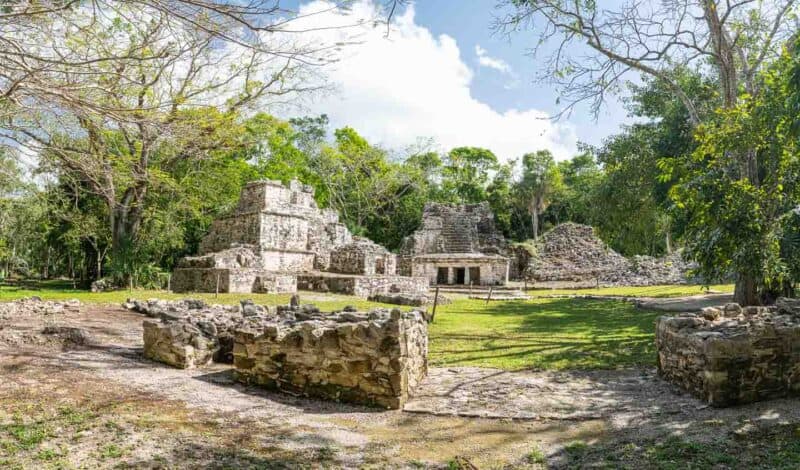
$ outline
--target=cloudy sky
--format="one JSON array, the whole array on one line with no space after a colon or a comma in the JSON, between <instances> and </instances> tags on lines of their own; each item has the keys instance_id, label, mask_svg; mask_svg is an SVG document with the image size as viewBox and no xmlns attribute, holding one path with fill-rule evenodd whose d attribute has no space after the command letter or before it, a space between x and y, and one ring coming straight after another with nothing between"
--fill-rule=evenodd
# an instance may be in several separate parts
<instances>
[{"instance_id":1,"label":"cloudy sky","mask_svg":"<svg viewBox=\"0 0 800 470\"><path fill-rule=\"evenodd\" d=\"M334 127L350 125L372 142L391 149L403 149L421 139L432 138L442 151L457 146L479 146L491 149L502 159L516 158L527 152L547 148L560 160L574 155L577 141L597 144L606 136L617 131L626 114L618 103L610 103L596 122L585 108L578 108L568 117L555 122L547 118L558 110L556 90L533 80L539 66L526 52L535 39L531 34L509 38L494 35L491 27L494 16L501 14L495 8L496 0L420 0L397 14L388 38L385 25L376 27L369 20L375 17L374 0L358 0L348 16L326 13L310 16L307 26L351 25L361 19L367 20L363 26L317 32L320 41L331 43L357 37L357 43L343 48L339 62L327 69L327 78L333 86L333 91L317 97L303 106L302 114L328 114ZM301 15L330 7L324 1L300 2Z\"/></svg>"}]
</instances>

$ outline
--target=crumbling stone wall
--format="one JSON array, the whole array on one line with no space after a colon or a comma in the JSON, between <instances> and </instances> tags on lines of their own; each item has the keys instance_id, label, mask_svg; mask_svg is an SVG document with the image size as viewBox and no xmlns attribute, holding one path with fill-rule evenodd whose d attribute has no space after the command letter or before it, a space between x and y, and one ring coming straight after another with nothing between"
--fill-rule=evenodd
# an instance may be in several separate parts
<instances>
[{"instance_id":1,"label":"crumbling stone wall","mask_svg":"<svg viewBox=\"0 0 800 470\"><path fill-rule=\"evenodd\" d=\"M388 293L404 293L422 295L428 292L428 279L421 277L395 276L387 276L383 275L369 276L326 273L305 273L297 275L297 283L298 289L320 292L329 292L355 296L363 298L368 298L374 295Z\"/></svg>"},{"instance_id":2,"label":"crumbling stone wall","mask_svg":"<svg viewBox=\"0 0 800 470\"><path fill-rule=\"evenodd\" d=\"M209 305L197 300L170 302L159 300L141 301L129 300L123 306L151 317L144 321L144 352L146 357L180 368L202 367L212 361L232 362L239 380L297 394L399 409L427 372L427 324L422 313L415 311L403 313L398 310L376 309L367 313L356 312L351 308L330 314L321 313L315 306L285 306L272 310L247 301L236 307Z\"/></svg>"},{"instance_id":3,"label":"crumbling stone wall","mask_svg":"<svg viewBox=\"0 0 800 470\"><path fill-rule=\"evenodd\" d=\"M405 257L425 254L446 253L474 253L497 254L505 253L507 243L502 234L496 228L494 222L494 216L488 203L457 205L435 203L429 202L424 206L422 218L422 226L410 236L404 239L399 253Z\"/></svg>"},{"instance_id":4,"label":"crumbling stone wall","mask_svg":"<svg viewBox=\"0 0 800 470\"><path fill-rule=\"evenodd\" d=\"M394 275L396 271L396 256L383 247L363 237L354 237L353 242L349 244L333 250L331 254L329 271L338 273L368 275Z\"/></svg>"},{"instance_id":5,"label":"crumbling stone wall","mask_svg":"<svg viewBox=\"0 0 800 470\"><path fill-rule=\"evenodd\" d=\"M376 310L366 314L343 312L337 315L321 317L292 324L276 324L255 328L237 330L233 354L236 375L239 380L294 394L394 408L401 408L408 397L409 391L414 389L427 374L427 326L420 312L402 313L398 310Z\"/></svg>"},{"instance_id":6,"label":"crumbling stone wall","mask_svg":"<svg viewBox=\"0 0 800 470\"><path fill-rule=\"evenodd\" d=\"M656 345L658 353L658 369L661 376L714 406L727 406L783 397L800 395L800 305L795 302L780 298L778 308L752 307L743 308L736 304L729 304L723 309L708 308L697 314L683 314L673 317L664 316L658 319L656 327Z\"/></svg>"}]
</instances>

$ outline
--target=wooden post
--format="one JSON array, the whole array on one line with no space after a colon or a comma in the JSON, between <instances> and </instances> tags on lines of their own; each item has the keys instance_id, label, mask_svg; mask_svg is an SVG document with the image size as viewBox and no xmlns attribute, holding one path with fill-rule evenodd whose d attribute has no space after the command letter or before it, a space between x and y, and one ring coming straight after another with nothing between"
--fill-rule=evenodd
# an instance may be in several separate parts
<instances>
[{"instance_id":1,"label":"wooden post","mask_svg":"<svg viewBox=\"0 0 800 470\"><path fill-rule=\"evenodd\" d=\"M473 286L473 282L471 279L469 286L469 296L471 297L473 293L472 286Z\"/></svg>"},{"instance_id":2,"label":"wooden post","mask_svg":"<svg viewBox=\"0 0 800 470\"><path fill-rule=\"evenodd\" d=\"M435 290L434 300L432 310L431 319L431 323L433 323L435 318L436 311L438 302L439 291L439 287L437 286Z\"/></svg>"},{"instance_id":3,"label":"wooden post","mask_svg":"<svg viewBox=\"0 0 800 470\"><path fill-rule=\"evenodd\" d=\"M219 293L220 283L220 273L218 270L217 274L216 281L215 298L217 298Z\"/></svg>"},{"instance_id":4,"label":"wooden post","mask_svg":"<svg viewBox=\"0 0 800 470\"><path fill-rule=\"evenodd\" d=\"M490 289L486 300L486 304L488 305L491 299L493 291L493 286L490 286Z\"/></svg>"},{"instance_id":5,"label":"wooden post","mask_svg":"<svg viewBox=\"0 0 800 470\"><path fill-rule=\"evenodd\" d=\"M133 278L132 274L129 278L129 291L132 292L133 288Z\"/></svg>"},{"instance_id":6,"label":"wooden post","mask_svg":"<svg viewBox=\"0 0 800 470\"><path fill-rule=\"evenodd\" d=\"M169 273L168 276L167 291L170 292L171 292L171 273Z\"/></svg>"}]
</instances>

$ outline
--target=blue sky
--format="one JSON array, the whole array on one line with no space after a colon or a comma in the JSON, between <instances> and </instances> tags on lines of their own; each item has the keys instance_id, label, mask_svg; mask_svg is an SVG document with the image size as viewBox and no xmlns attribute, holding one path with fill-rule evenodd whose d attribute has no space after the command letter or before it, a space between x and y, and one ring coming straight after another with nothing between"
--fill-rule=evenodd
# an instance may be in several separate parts
<instances>
[{"instance_id":1,"label":"blue sky","mask_svg":"<svg viewBox=\"0 0 800 470\"><path fill-rule=\"evenodd\" d=\"M495 33L492 28L494 18L502 15L502 11L495 8L498 2L493 0L420 0L415 3L417 21L435 34L446 34L455 38L470 65L475 68L475 76L471 86L474 96L501 112L511 108L522 109L531 107L553 113L560 109L556 102L558 91L547 84L534 82L534 77L542 67L541 59L532 57L527 53L536 40L531 32L511 36ZM626 120L626 111L618 101L614 100L606 105L597 120L593 117L586 106L581 106L566 120L575 124L578 138L584 142L599 144L605 137L618 131L620 124ZM519 83L513 88L508 88L509 76L492 69L479 66L474 50L475 45L480 45L490 56L504 61L510 66Z\"/></svg>"},{"instance_id":2,"label":"blue sky","mask_svg":"<svg viewBox=\"0 0 800 470\"><path fill-rule=\"evenodd\" d=\"M323 13L303 19L306 28L323 28L310 41L327 44L345 42L354 34L358 42L343 49L336 64L325 69L325 82L335 89L314 98L293 114L329 114L333 127L351 126L374 143L401 153L410 146L425 143L445 152L456 146L478 146L491 149L503 160L515 159L528 152L549 148L559 160L575 155L578 142L596 144L617 131L626 118L625 110L616 102L609 103L596 121L585 106L578 106L570 116L554 122L547 118L559 110L557 90L545 84L532 82L542 63L526 54L535 38L530 32L509 38L492 32L493 17L502 13L495 9L496 0L420 0L395 15L391 32L387 39L385 26L372 26L378 13L379 0L355 0L348 14ZM325 11L332 5L324 0L303 0L300 4L301 13ZM364 20L364 26L339 30L330 26L351 25Z\"/></svg>"}]
</instances>

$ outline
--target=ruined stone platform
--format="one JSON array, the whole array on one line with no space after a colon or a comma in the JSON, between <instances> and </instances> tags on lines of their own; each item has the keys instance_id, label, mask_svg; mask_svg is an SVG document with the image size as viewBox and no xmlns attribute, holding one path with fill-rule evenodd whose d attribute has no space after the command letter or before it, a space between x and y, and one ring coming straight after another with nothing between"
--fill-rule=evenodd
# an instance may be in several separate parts
<instances>
[{"instance_id":1,"label":"ruined stone platform","mask_svg":"<svg viewBox=\"0 0 800 470\"><path fill-rule=\"evenodd\" d=\"M268 307L259 306L247 301L238 306L207 305L198 299L173 302L159 300L141 301L129 300L123 306L151 317L144 321L144 354L147 358L179 368L198 368L217 362L232 362L239 381L297 395L399 409L427 373L427 324L421 312L380 309L363 312L348 308L341 312L323 313L313 305Z\"/></svg>"},{"instance_id":2,"label":"ruined stone platform","mask_svg":"<svg viewBox=\"0 0 800 470\"><path fill-rule=\"evenodd\" d=\"M415 277L391 275L359 275L324 272L298 273L297 280L297 289L321 292L328 292L355 296L363 298L369 298L380 294L403 293L417 295L425 295L428 290L428 280L423 277Z\"/></svg>"},{"instance_id":3,"label":"ruined stone platform","mask_svg":"<svg viewBox=\"0 0 800 470\"><path fill-rule=\"evenodd\" d=\"M727 304L723 309L707 308L698 314L683 314L672 317L665 316L658 319L656 327L656 345L658 353L658 371L663 378L680 386L711 405L721 407L777 398L800 395L800 303L780 298L777 307L741 307L736 304Z\"/></svg>"}]
</instances>

